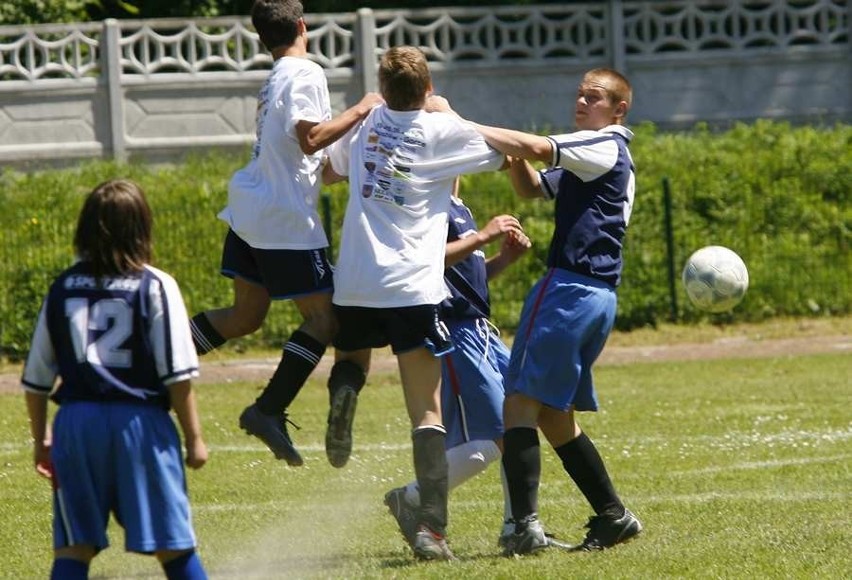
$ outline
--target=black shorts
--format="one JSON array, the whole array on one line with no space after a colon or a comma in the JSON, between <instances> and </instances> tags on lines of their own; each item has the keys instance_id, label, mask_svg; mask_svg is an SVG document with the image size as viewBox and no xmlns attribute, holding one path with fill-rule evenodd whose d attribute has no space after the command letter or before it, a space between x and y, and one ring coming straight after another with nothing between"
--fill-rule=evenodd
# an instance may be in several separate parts
<instances>
[{"instance_id":1,"label":"black shorts","mask_svg":"<svg viewBox=\"0 0 852 580\"><path fill-rule=\"evenodd\" d=\"M339 323L339 330L334 342L335 348L345 351L352 351L368 348L378 348L390 345L393 353L397 355L422 347L429 348L435 356L441 356L452 351L454 347L447 329L440 319L437 305L422 305L409 307L387 308L374 308L334 305L334 310Z\"/></svg>"},{"instance_id":2,"label":"black shorts","mask_svg":"<svg viewBox=\"0 0 852 580\"><path fill-rule=\"evenodd\" d=\"M238 277L266 288L271 298L275 300L291 299L319 292L331 292L333 288L333 270L328 260L326 249L299 250L260 249L252 247L229 229L224 245L221 264L221 273L230 278Z\"/></svg>"}]
</instances>

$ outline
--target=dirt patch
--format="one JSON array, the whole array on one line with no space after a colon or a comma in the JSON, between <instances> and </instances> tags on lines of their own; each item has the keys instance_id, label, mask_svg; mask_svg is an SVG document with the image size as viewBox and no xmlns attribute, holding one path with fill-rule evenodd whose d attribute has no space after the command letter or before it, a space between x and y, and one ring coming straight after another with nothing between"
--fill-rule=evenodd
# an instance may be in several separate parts
<instances>
[{"instance_id":1,"label":"dirt patch","mask_svg":"<svg viewBox=\"0 0 852 580\"><path fill-rule=\"evenodd\" d=\"M631 346L607 345L598 362L599 365L614 365L650 362L728 358L760 358L794 356L825 353L852 353L852 341L847 333L827 336L806 336L791 338L754 338L747 336L731 336L700 343L690 342L675 344ZM198 383L222 383L232 381L266 382L273 373L278 362L278 358L236 359L216 359L214 355L208 355L202 362ZM370 373L392 372L396 371L396 361L388 349L374 351ZM0 393L7 394L19 389L20 372L0 374ZM329 353L322 360L316 371L318 376L327 376L333 362L333 356Z\"/></svg>"}]
</instances>

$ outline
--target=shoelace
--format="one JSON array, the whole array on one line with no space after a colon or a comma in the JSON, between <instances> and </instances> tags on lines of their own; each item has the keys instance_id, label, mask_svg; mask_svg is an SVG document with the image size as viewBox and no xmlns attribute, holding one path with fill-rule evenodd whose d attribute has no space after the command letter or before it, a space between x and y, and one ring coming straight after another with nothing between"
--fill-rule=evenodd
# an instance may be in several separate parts
<instances>
[{"instance_id":1,"label":"shoelace","mask_svg":"<svg viewBox=\"0 0 852 580\"><path fill-rule=\"evenodd\" d=\"M300 430L302 428L290 419L287 413L284 413L283 416L282 426L283 426L285 431L286 431L286 427L287 423L288 423L293 426L296 430Z\"/></svg>"}]
</instances>

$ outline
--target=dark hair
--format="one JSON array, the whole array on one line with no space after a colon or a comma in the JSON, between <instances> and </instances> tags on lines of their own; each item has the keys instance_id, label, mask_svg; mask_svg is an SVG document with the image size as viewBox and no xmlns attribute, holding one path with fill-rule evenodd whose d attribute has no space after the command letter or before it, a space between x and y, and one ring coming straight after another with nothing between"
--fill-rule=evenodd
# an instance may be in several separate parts
<instances>
[{"instance_id":1,"label":"dark hair","mask_svg":"<svg viewBox=\"0 0 852 580\"><path fill-rule=\"evenodd\" d=\"M116 179L101 183L87 196L80 214L74 240L75 248L80 259L91 263L93 273L97 278L113 275L120 275L142 270L145 264L150 263L152 256L152 214L142 189L130 180Z\"/></svg>"},{"instance_id":2,"label":"dark hair","mask_svg":"<svg viewBox=\"0 0 852 580\"><path fill-rule=\"evenodd\" d=\"M431 76L425 55L420 49L410 46L399 46L388 49L381 58L378 74L381 93L390 109L395 110L412 110L422 107L431 85Z\"/></svg>"},{"instance_id":3,"label":"dark hair","mask_svg":"<svg viewBox=\"0 0 852 580\"><path fill-rule=\"evenodd\" d=\"M251 17L252 23L259 36L261 41L270 52L279 47L293 45L298 35L298 21L303 18L303 7L301 2L297 0L255 0L251 10Z\"/></svg>"}]
</instances>

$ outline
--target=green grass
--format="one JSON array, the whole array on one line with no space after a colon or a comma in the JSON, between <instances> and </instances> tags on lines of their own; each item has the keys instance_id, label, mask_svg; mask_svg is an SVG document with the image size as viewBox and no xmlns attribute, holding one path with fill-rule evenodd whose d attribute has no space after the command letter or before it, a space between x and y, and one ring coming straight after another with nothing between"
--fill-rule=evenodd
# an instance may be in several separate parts
<instances>
[{"instance_id":1,"label":"green grass","mask_svg":"<svg viewBox=\"0 0 852 580\"><path fill-rule=\"evenodd\" d=\"M599 554L547 553L517 561L501 558L496 545L503 510L497 466L450 494L450 542L460 561L452 564L414 562L381 502L385 490L409 481L412 473L409 437L400 389L393 374L373 375L359 402L354 455L346 468L337 471L326 463L322 445L327 404L323 376L311 380L291 409L302 429L293 435L307 462L303 468L289 468L235 426L238 413L256 394L258 384L199 385L199 403L211 458L206 468L188 475L201 556L212 578L838 578L852 570L848 540L849 508L852 497L852 394L848 353L802 357L657 363L599 367L596 377L603 410L581 416L581 423L598 446L625 501L647 527L638 540ZM0 576L11 578L46 578L51 560L50 487L33 472L22 395L0 394ZM590 511L548 447L544 447L540 511L547 530L568 541L578 540ZM162 577L154 559L124 553L122 532L113 522L109 531L113 545L93 562L93 578Z\"/></svg>"}]
</instances>

